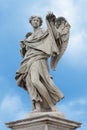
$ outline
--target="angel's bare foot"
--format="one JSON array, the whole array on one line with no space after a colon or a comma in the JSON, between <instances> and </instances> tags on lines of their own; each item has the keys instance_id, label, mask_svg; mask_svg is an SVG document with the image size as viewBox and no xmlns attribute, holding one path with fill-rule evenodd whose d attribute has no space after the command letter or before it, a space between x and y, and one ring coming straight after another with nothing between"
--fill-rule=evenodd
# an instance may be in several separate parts
<instances>
[{"instance_id":1,"label":"angel's bare foot","mask_svg":"<svg viewBox=\"0 0 87 130\"><path fill-rule=\"evenodd\" d=\"M35 109L31 112L35 113L33 112L37 113L35 112L40 112L40 110Z\"/></svg>"},{"instance_id":2,"label":"angel's bare foot","mask_svg":"<svg viewBox=\"0 0 87 130\"><path fill-rule=\"evenodd\" d=\"M36 102L35 105L35 110L34 108L32 112L41 112L41 107L40 102Z\"/></svg>"}]
</instances>

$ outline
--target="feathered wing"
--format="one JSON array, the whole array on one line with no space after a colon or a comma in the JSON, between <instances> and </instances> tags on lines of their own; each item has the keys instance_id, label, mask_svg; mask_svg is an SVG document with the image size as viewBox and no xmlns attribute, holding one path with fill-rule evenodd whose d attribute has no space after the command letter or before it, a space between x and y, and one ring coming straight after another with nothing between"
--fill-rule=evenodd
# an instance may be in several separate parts
<instances>
[{"instance_id":1,"label":"feathered wing","mask_svg":"<svg viewBox=\"0 0 87 130\"><path fill-rule=\"evenodd\" d=\"M67 47L69 38L70 26L66 19L64 17L60 17L56 19L56 30L59 34L59 36L56 40L56 43L59 50L59 54L51 57L51 63L50 61L51 67L54 71L56 67L58 63L58 62L64 53Z\"/></svg>"}]
</instances>

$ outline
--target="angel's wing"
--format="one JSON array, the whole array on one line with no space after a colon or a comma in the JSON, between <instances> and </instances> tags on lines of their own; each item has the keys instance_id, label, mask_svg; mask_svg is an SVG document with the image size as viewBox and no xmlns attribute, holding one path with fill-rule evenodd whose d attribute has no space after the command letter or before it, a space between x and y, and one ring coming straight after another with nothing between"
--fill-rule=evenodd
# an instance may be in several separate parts
<instances>
[{"instance_id":1,"label":"angel's wing","mask_svg":"<svg viewBox=\"0 0 87 130\"><path fill-rule=\"evenodd\" d=\"M57 19L56 17L55 23L56 29L60 35L58 38L57 40L56 38L56 43L59 49L59 55L57 55L53 57L51 57L51 68L55 70L57 64L60 59L64 53L67 47L69 38L70 26L66 19L63 17L58 17Z\"/></svg>"}]
</instances>

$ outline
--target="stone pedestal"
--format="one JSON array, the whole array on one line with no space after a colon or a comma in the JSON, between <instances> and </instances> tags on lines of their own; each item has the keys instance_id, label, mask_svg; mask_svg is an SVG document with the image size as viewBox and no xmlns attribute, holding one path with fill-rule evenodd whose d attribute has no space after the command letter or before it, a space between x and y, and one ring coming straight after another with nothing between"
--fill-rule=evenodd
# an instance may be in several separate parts
<instances>
[{"instance_id":1,"label":"stone pedestal","mask_svg":"<svg viewBox=\"0 0 87 130\"><path fill-rule=\"evenodd\" d=\"M27 118L22 120L14 121L15 122L6 123L7 127L11 128L13 130L74 130L79 127L80 127L81 123L76 122L69 120L65 119L63 115L62 116L56 112L47 112L45 113L33 113L29 114Z\"/></svg>"}]
</instances>

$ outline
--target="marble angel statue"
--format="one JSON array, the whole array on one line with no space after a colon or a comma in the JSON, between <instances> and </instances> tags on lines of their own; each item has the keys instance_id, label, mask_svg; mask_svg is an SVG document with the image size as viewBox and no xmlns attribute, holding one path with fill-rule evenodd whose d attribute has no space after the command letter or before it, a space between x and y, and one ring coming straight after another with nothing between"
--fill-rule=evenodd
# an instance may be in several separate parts
<instances>
[{"instance_id":1,"label":"marble angel statue","mask_svg":"<svg viewBox=\"0 0 87 130\"><path fill-rule=\"evenodd\" d=\"M56 18L56 16L52 13L51 12L46 15L46 19L47 29L45 29L41 28L42 22L42 18L38 16L31 16L29 20L29 22L32 26L34 31L32 32L28 32L25 37L25 39L21 41L21 49L20 51L23 58L23 59L20 65L20 68L17 70L15 79L16 79L18 86L22 87L23 88L29 93L32 103L32 111L35 112L42 112L53 111L57 111L56 103L60 101L60 100L64 98L64 96L63 94L55 84L54 84L49 72L48 59L50 56L50 63L51 69L55 70L58 63L60 59L65 51L67 47L69 36L70 26L66 19L64 17L60 17Z\"/></svg>"}]
</instances>

